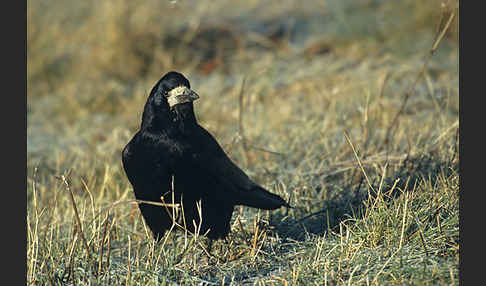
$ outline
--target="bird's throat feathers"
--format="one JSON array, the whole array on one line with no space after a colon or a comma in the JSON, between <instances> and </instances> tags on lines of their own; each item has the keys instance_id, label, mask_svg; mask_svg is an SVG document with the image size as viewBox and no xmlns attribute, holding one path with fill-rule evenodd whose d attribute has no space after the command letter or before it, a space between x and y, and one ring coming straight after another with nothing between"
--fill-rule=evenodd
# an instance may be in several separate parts
<instances>
[{"instance_id":1,"label":"bird's throat feathers","mask_svg":"<svg viewBox=\"0 0 486 286\"><path fill-rule=\"evenodd\" d=\"M194 112L193 108L193 104L190 102L187 103L179 104L173 107L171 111L172 123L176 125L182 132L187 131L188 128L194 127L197 123Z\"/></svg>"}]
</instances>

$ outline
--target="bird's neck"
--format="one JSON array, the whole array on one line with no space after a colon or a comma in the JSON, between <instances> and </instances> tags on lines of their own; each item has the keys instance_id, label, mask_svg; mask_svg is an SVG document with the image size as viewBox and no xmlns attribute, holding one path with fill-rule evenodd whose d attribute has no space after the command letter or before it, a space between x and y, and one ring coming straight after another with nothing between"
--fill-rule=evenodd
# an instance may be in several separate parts
<instances>
[{"instance_id":1,"label":"bird's neck","mask_svg":"<svg viewBox=\"0 0 486 286\"><path fill-rule=\"evenodd\" d=\"M166 110L156 110L152 105L147 103L145 106L144 111L142 117L141 129L146 130L150 130L154 131L167 129L171 125L171 121L168 115L169 111L168 106Z\"/></svg>"},{"instance_id":2,"label":"bird's neck","mask_svg":"<svg viewBox=\"0 0 486 286\"><path fill-rule=\"evenodd\" d=\"M181 104L175 105L171 111L171 119L173 124L183 133L190 132L197 124L196 118L194 113L193 104L191 103L185 103Z\"/></svg>"},{"instance_id":3,"label":"bird's neck","mask_svg":"<svg viewBox=\"0 0 486 286\"><path fill-rule=\"evenodd\" d=\"M191 131L197 124L196 118L194 112L192 103L186 103L182 104L175 105L170 111L169 109L156 111L152 105L146 105L143 113L142 120L141 129L151 132L180 133L184 134Z\"/></svg>"}]
</instances>

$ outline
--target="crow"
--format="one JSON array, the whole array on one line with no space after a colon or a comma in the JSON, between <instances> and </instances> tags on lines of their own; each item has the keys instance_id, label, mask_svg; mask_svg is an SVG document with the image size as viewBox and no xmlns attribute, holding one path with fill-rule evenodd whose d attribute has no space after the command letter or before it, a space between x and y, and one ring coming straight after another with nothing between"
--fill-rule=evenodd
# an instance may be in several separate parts
<instances>
[{"instance_id":1,"label":"crow","mask_svg":"<svg viewBox=\"0 0 486 286\"><path fill-rule=\"evenodd\" d=\"M139 207L142 215L156 240L160 240L166 231L172 227L174 213L171 208L143 202L145 201L170 204L178 204L182 207L178 217L179 225L183 225L188 231L204 234L211 239L226 238L230 230L230 221L235 206L240 205L267 210L272 210L282 207L291 207L288 203L279 196L268 191L254 182L229 158L213 136L197 122L194 111L193 101L198 99L199 95L191 90L189 81L180 73L172 71L164 75L153 87L145 105L140 129L129 142L122 151L122 162L127 177L133 188L136 199L140 200Z\"/></svg>"}]
</instances>

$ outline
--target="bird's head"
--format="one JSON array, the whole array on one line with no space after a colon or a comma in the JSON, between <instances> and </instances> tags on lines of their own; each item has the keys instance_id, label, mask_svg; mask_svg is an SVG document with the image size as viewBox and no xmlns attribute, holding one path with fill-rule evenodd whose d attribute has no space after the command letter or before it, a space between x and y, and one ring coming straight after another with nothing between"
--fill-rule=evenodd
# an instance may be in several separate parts
<instances>
[{"instance_id":1,"label":"bird's head","mask_svg":"<svg viewBox=\"0 0 486 286\"><path fill-rule=\"evenodd\" d=\"M164 75L159 81L152 92L154 97L152 102L157 106L164 105L164 106L168 105L170 109L179 104L191 102L198 99L199 95L195 92L190 89L190 84L187 78L183 75L175 71L171 71Z\"/></svg>"},{"instance_id":2,"label":"bird's head","mask_svg":"<svg viewBox=\"0 0 486 286\"><path fill-rule=\"evenodd\" d=\"M195 92L191 90L189 81L182 74L172 71L164 75L151 90L149 97L145 105L142 117L142 128L146 128L165 129L169 123L182 117L195 121L193 111L193 107L192 102L200 97Z\"/></svg>"}]
</instances>

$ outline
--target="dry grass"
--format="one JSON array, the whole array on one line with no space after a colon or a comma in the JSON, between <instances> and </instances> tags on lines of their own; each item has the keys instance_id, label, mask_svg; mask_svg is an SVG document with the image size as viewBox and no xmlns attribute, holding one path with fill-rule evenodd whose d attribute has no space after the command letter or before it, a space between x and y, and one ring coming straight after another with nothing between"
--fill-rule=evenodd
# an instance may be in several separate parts
<instances>
[{"instance_id":1,"label":"dry grass","mask_svg":"<svg viewBox=\"0 0 486 286\"><path fill-rule=\"evenodd\" d=\"M261 3L254 1L214 1L203 3L192 1L116 1L67 3L52 1L28 1L28 37L27 284L230 285L458 284L459 247L458 60L458 22L455 16L448 25L449 15L458 13L456 1L309 1L305 8L296 1ZM230 238L217 242L208 256L205 237L172 231L156 245L139 212L131 188L121 166L121 150L139 126L141 113L149 90L162 74L172 69L183 72L201 97L195 104L197 118L218 140L227 152L254 180L291 201L295 209L269 212L240 207L233 214ZM439 42L433 55L426 59L435 42Z\"/></svg>"}]
</instances>

